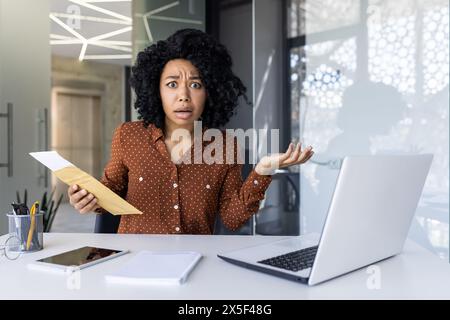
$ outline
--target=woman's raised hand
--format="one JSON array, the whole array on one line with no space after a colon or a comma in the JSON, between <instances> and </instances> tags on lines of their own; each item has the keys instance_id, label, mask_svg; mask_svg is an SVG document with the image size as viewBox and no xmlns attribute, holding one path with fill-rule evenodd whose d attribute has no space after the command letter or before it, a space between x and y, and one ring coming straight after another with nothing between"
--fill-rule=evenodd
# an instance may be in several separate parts
<instances>
[{"instance_id":1,"label":"woman's raised hand","mask_svg":"<svg viewBox=\"0 0 450 320\"><path fill-rule=\"evenodd\" d=\"M255 168L256 172L261 175L271 175L275 173L275 170L295 165L302 164L306 162L312 157L314 153L311 146L308 147L302 150L301 142L296 145L292 142L285 153L279 153L266 156L262 158Z\"/></svg>"}]
</instances>

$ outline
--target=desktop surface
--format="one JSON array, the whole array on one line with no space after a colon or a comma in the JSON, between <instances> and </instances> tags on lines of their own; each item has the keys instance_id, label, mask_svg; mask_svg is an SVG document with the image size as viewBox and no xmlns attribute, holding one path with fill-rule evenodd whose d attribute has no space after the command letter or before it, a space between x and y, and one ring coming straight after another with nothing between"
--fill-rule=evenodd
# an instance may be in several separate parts
<instances>
[{"instance_id":1,"label":"desktop surface","mask_svg":"<svg viewBox=\"0 0 450 320\"><path fill-rule=\"evenodd\" d=\"M217 253L286 238L282 236L236 236L156 235L102 234L67 234L49 233L44 235L44 250L37 252L24 254L16 260L8 260L4 257L0 257L0 299L133 299L190 300L201 299L205 300L232 299L254 300L262 299L274 300L283 299L291 300L312 299L450 299L450 265L410 240L407 241L402 254L323 283L313 287L236 266L226 262L217 257ZM196 250L205 256L192 272L185 284L173 286L140 286L111 284L106 282L104 275L121 267L140 250ZM81 270L78 277L28 270L27 264L32 261L81 246L91 246L129 249L131 253L91 267Z\"/></svg>"}]
</instances>

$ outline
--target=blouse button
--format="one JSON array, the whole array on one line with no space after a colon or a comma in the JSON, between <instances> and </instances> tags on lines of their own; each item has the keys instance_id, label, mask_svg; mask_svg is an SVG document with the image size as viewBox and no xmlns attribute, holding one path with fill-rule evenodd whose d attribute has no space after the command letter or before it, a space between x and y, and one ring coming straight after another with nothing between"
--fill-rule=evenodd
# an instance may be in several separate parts
<instances>
[{"instance_id":1,"label":"blouse button","mask_svg":"<svg viewBox=\"0 0 450 320\"><path fill-rule=\"evenodd\" d=\"M177 227L175 228L176 232L179 232L181 230L179 229L181 228Z\"/></svg>"},{"instance_id":2,"label":"blouse button","mask_svg":"<svg viewBox=\"0 0 450 320\"><path fill-rule=\"evenodd\" d=\"M174 205L174 209L176 209L176 210L180 207L178 205Z\"/></svg>"},{"instance_id":3,"label":"blouse button","mask_svg":"<svg viewBox=\"0 0 450 320\"><path fill-rule=\"evenodd\" d=\"M178 184L177 186L177 183L173 183L173 188L177 188Z\"/></svg>"},{"instance_id":4,"label":"blouse button","mask_svg":"<svg viewBox=\"0 0 450 320\"><path fill-rule=\"evenodd\" d=\"M258 181L256 180L255 180L252 182L256 185L258 185Z\"/></svg>"},{"instance_id":5,"label":"blouse button","mask_svg":"<svg viewBox=\"0 0 450 320\"><path fill-rule=\"evenodd\" d=\"M139 180L141 183L143 181L143 177L140 177Z\"/></svg>"},{"instance_id":6,"label":"blouse button","mask_svg":"<svg viewBox=\"0 0 450 320\"><path fill-rule=\"evenodd\" d=\"M210 189L211 188L209 184L207 184L206 187L208 189Z\"/></svg>"}]
</instances>

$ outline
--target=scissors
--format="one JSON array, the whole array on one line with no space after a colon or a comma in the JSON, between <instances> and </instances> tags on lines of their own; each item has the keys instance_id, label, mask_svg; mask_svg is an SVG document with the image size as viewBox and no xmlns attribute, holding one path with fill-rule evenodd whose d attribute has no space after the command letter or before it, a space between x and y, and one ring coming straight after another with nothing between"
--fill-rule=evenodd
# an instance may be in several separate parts
<instances>
[{"instance_id":1,"label":"scissors","mask_svg":"<svg viewBox=\"0 0 450 320\"><path fill-rule=\"evenodd\" d=\"M31 222L31 223L28 235L26 247L26 250L29 250L33 236L34 231L35 227L35 216L36 210L38 210L39 203L37 200L32 206L30 210Z\"/></svg>"}]
</instances>

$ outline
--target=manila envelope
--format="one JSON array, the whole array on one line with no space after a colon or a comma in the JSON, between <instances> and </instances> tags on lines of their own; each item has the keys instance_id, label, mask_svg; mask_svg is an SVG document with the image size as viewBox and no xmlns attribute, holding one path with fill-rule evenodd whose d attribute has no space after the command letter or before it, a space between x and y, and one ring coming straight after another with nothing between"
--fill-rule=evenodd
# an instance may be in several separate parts
<instances>
[{"instance_id":1,"label":"manila envelope","mask_svg":"<svg viewBox=\"0 0 450 320\"><path fill-rule=\"evenodd\" d=\"M83 171L62 157L55 151L46 151L42 152L33 152L29 154L52 171L59 179L70 186L75 184L93 194L97 199L97 204L109 212L114 215L141 214L143 213L134 207L99 181L87 173Z\"/></svg>"},{"instance_id":2,"label":"manila envelope","mask_svg":"<svg viewBox=\"0 0 450 320\"><path fill-rule=\"evenodd\" d=\"M99 181L77 167L66 167L53 172L58 178L70 186L75 184L93 194L97 199L97 204L109 212L114 215L139 214L143 213L127 202L121 197L108 188Z\"/></svg>"}]
</instances>

